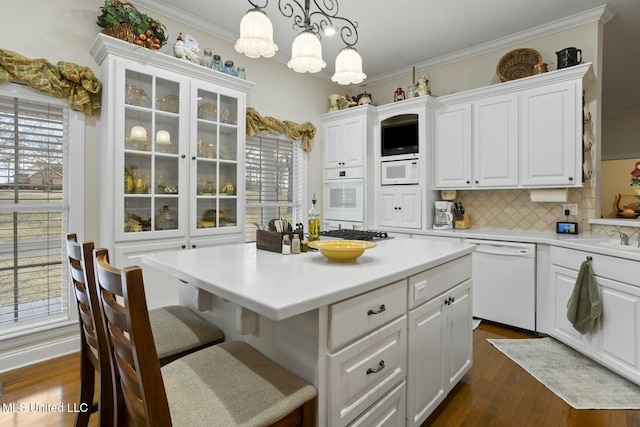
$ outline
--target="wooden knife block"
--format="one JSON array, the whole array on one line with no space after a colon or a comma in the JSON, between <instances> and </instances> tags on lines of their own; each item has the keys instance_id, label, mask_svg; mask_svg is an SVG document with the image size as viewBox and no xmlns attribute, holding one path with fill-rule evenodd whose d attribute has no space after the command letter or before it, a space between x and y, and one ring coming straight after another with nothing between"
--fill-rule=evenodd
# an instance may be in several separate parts
<instances>
[{"instance_id":1,"label":"wooden knife block","mask_svg":"<svg viewBox=\"0 0 640 427\"><path fill-rule=\"evenodd\" d=\"M454 228L457 229L469 229L471 226L469 214L465 212L463 215L463 219L454 221Z\"/></svg>"}]
</instances>

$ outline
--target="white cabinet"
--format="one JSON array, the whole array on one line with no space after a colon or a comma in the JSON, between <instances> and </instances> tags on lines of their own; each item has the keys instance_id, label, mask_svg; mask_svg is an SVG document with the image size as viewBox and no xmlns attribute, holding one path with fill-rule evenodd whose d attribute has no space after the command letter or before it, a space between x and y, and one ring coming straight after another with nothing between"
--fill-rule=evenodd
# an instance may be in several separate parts
<instances>
[{"instance_id":1,"label":"white cabinet","mask_svg":"<svg viewBox=\"0 0 640 427\"><path fill-rule=\"evenodd\" d=\"M244 224L244 149L246 91L254 84L158 52L144 51L131 44L100 34L91 48L91 53L100 65L104 91L101 120L102 134L100 145L100 243L116 253L115 264L131 261L130 255L142 248L149 251L213 244L210 240L243 242Z\"/></svg>"},{"instance_id":2,"label":"white cabinet","mask_svg":"<svg viewBox=\"0 0 640 427\"><path fill-rule=\"evenodd\" d=\"M409 311L408 322L408 330L407 413L407 426L420 426L442 401L472 365L472 331L471 256L451 262L447 265L412 276L409 280L409 300L419 302L418 296L425 294L428 301ZM435 296L431 294L445 288L446 291Z\"/></svg>"},{"instance_id":3,"label":"white cabinet","mask_svg":"<svg viewBox=\"0 0 640 427\"><path fill-rule=\"evenodd\" d=\"M485 187L512 187L518 185L518 139L517 130L518 119L517 98L516 94L494 96L473 102L473 185L478 188Z\"/></svg>"},{"instance_id":4,"label":"white cabinet","mask_svg":"<svg viewBox=\"0 0 640 427\"><path fill-rule=\"evenodd\" d=\"M552 336L640 385L640 282L636 272L640 270L640 262L581 251L551 247L551 270L549 301L552 307L548 313ZM603 307L602 314L591 331L582 336L566 318L567 302L574 288L581 264L587 257L591 257L592 268L596 279Z\"/></svg>"},{"instance_id":5,"label":"white cabinet","mask_svg":"<svg viewBox=\"0 0 640 427\"><path fill-rule=\"evenodd\" d=\"M471 186L472 176L472 148L471 125L471 105L465 102L436 108L434 112L434 162L435 184L436 188L467 188Z\"/></svg>"},{"instance_id":6,"label":"white cabinet","mask_svg":"<svg viewBox=\"0 0 640 427\"><path fill-rule=\"evenodd\" d=\"M446 189L577 187L582 186L582 130L583 88L586 98L590 98L592 70L590 63L457 94L437 98L433 103L434 189Z\"/></svg>"},{"instance_id":7,"label":"white cabinet","mask_svg":"<svg viewBox=\"0 0 640 427\"><path fill-rule=\"evenodd\" d=\"M322 135L324 151L324 168L334 168L359 167L365 165L367 140L372 137L366 126L371 126L369 115L373 114L375 109L368 105L367 105L321 115L322 127Z\"/></svg>"},{"instance_id":8,"label":"white cabinet","mask_svg":"<svg viewBox=\"0 0 640 427\"><path fill-rule=\"evenodd\" d=\"M383 226L410 228L421 228L422 223L421 206L421 192L419 187L415 186L383 186L378 191L378 196L376 206L377 213L376 216L378 225Z\"/></svg>"},{"instance_id":9,"label":"white cabinet","mask_svg":"<svg viewBox=\"0 0 640 427\"><path fill-rule=\"evenodd\" d=\"M522 167L521 180L523 186L544 186L561 185L568 188L582 184L582 137L582 85L580 81L569 81L534 88L522 91L520 95L521 124L520 135L522 150Z\"/></svg>"}]
</instances>

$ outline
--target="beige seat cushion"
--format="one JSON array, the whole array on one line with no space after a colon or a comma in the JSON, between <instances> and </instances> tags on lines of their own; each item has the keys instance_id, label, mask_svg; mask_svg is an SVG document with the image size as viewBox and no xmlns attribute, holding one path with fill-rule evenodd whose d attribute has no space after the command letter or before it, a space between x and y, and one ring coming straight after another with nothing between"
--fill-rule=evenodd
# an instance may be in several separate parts
<instances>
[{"instance_id":1,"label":"beige seat cushion","mask_svg":"<svg viewBox=\"0 0 640 427\"><path fill-rule=\"evenodd\" d=\"M224 340L224 335L222 331L214 325L202 319L188 307L176 305L177 306L167 306L150 310L149 314L152 331L159 359L184 352L197 347L218 342Z\"/></svg>"},{"instance_id":2,"label":"beige seat cushion","mask_svg":"<svg viewBox=\"0 0 640 427\"><path fill-rule=\"evenodd\" d=\"M282 418L304 403L314 398L317 392L313 386L282 368L244 342L232 341L207 348L179 359L163 367L162 373L173 425L190 427L199 426L267 426Z\"/></svg>"}]
</instances>

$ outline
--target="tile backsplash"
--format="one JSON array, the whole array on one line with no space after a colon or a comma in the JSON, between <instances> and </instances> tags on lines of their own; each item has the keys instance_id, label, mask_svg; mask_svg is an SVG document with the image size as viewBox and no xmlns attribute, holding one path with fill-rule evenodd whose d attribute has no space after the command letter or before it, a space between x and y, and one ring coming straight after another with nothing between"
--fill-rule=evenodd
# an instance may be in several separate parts
<instances>
[{"instance_id":1,"label":"tile backsplash","mask_svg":"<svg viewBox=\"0 0 640 427\"><path fill-rule=\"evenodd\" d=\"M563 203L553 202L531 202L529 190L475 190L471 191L457 190L457 201L462 202L470 215L472 227L476 228L502 229L536 231L555 231L556 221L567 220L563 212ZM580 231L590 231L590 225L587 219L595 217L595 193L587 180L583 188L568 189L568 203L578 203L578 216L569 216L568 221L578 222Z\"/></svg>"}]
</instances>

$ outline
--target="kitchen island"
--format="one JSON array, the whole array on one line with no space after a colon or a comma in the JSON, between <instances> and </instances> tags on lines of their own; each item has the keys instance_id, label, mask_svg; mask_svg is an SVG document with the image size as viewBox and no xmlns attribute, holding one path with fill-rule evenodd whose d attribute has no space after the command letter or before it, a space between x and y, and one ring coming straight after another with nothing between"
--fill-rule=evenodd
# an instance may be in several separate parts
<instances>
[{"instance_id":1,"label":"kitchen island","mask_svg":"<svg viewBox=\"0 0 640 427\"><path fill-rule=\"evenodd\" d=\"M474 246L461 243L397 238L381 241L353 263L335 263L316 252L288 256L256 249L254 244L231 245L152 254L141 257L145 266L176 277L181 285L180 302L200 310L201 315L221 327L228 338L246 341L283 366L314 384L318 389L318 425L346 425L355 421L364 426L381 416L389 416L408 425L419 425L443 399L471 365L471 256Z\"/></svg>"}]
</instances>

